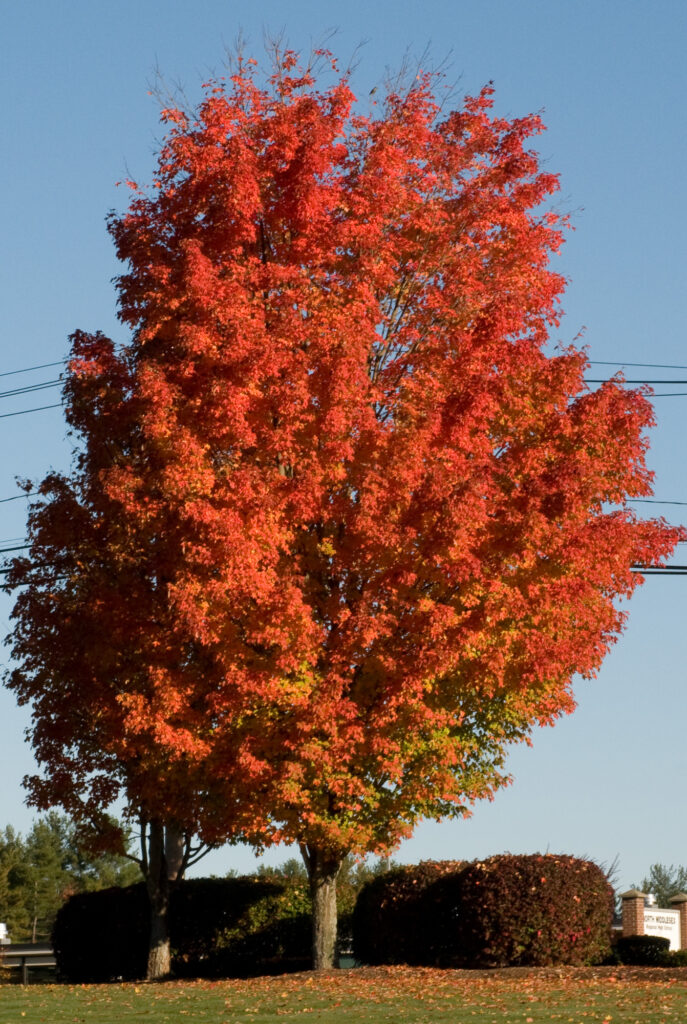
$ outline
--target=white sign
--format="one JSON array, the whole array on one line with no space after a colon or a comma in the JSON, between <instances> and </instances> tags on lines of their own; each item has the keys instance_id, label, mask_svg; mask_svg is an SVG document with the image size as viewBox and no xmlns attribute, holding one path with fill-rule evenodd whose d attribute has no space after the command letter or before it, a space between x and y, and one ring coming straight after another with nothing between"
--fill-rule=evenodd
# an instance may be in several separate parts
<instances>
[{"instance_id":1,"label":"white sign","mask_svg":"<svg viewBox=\"0 0 687 1024\"><path fill-rule=\"evenodd\" d=\"M680 932L679 911L657 908L648 908L644 907L644 934L667 937L670 941L670 950L680 949Z\"/></svg>"}]
</instances>

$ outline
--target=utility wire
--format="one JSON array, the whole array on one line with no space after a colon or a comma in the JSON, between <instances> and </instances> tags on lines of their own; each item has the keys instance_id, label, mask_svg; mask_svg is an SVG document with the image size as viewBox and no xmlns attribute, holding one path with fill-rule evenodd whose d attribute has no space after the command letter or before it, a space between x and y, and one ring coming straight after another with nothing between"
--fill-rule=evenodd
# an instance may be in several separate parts
<instances>
[{"instance_id":1,"label":"utility wire","mask_svg":"<svg viewBox=\"0 0 687 1024\"><path fill-rule=\"evenodd\" d=\"M669 385L687 385L687 380L678 379L674 380L631 379L618 382L623 385L658 385L662 386ZM655 393L649 396L650 400L663 397L682 397L687 396L687 392L679 392L675 393ZM610 382L609 379L594 379L584 378L584 384L602 384Z\"/></svg>"},{"instance_id":2,"label":"utility wire","mask_svg":"<svg viewBox=\"0 0 687 1024\"><path fill-rule=\"evenodd\" d=\"M56 362L47 363L12 371L8 371L0 373L0 377L3 377L20 374L36 370L65 364L69 359L66 357Z\"/></svg>"},{"instance_id":3,"label":"utility wire","mask_svg":"<svg viewBox=\"0 0 687 1024\"><path fill-rule=\"evenodd\" d=\"M0 398L12 397L18 395L30 393L48 388L54 387L64 383L62 380L58 379L53 381L48 381L10 390L4 392L0 392Z\"/></svg>"},{"instance_id":4,"label":"utility wire","mask_svg":"<svg viewBox=\"0 0 687 1024\"><path fill-rule=\"evenodd\" d=\"M0 418L5 418L41 411L47 409L58 408L62 407L62 402L50 405L22 410L10 413L0 414Z\"/></svg>"},{"instance_id":5,"label":"utility wire","mask_svg":"<svg viewBox=\"0 0 687 1024\"><path fill-rule=\"evenodd\" d=\"M634 574L640 573L645 576L655 576L659 575L672 576L676 576L687 575L687 568L676 567L676 570L662 569L656 569L636 567L632 567L631 570Z\"/></svg>"},{"instance_id":6,"label":"utility wire","mask_svg":"<svg viewBox=\"0 0 687 1024\"><path fill-rule=\"evenodd\" d=\"M683 385L687 384L687 380L675 379L662 380L654 379L632 379L630 380L626 379L619 383L626 384L643 384L656 385L679 384ZM585 379L585 384L599 384L609 382L608 379Z\"/></svg>"},{"instance_id":7,"label":"utility wire","mask_svg":"<svg viewBox=\"0 0 687 1024\"><path fill-rule=\"evenodd\" d=\"M634 571L661 571L661 572L678 570L683 571L687 571L687 565L678 565L656 566L649 565L645 566L639 565L632 565L631 568Z\"/></svg>"},{"instance_id":8,"label":"utility wire","mask_svg":"<svg viewBox=\"0 0 687 1024\"><path fill-rule=\"evenodd\" d=\"M619 361L615 362L593 360L589 360L590 365L626 366L648 368L687 369L687 365L663 364L654 364L626 362Z\"/></svg>"},{"instance_id":9,"label":"utility wire","mask_svg":"<svg viewBox=\"0 0 687 1024\"><path fill-rule=\"evenodd\" d=\"M668 505L681 506L687 506L687 501L664 500L656 499L648 499L628 498L627 501L631 503L647 503Z\"/></svg>"},{"instance_id":10,"label":"utility wire","mask_svg":"<svg viewBox=\"0 0 687 1024\"><path fill-rule=\"evenodd\" d=\"M687 572L687 565L650 566L632 565L630 570L638 572L666 572L683 571ZM11 547L4 548L0 548L0 554L3 554L20 550L24 550L32 546L30 543L23 543L23 544Z\"/></svg>"},{"instance_id":11,"label":"utility wire","mask_svg":"<svg viewBox=\"0 0 687 1024\"><path fill-rule=\"evenodd\" d=\"M3 377L31 372L36 370L58 366L62 366L66 364L71 360L72 356L67 356L57 361L46 363L9 371L0 372L0 378ZM115 349L122 350L126 350L128 346L122 343L115 343Z\"/></svg>"},{"instance_id":12,"label":"utility wire","mask_svg":"<svg viewBox=\"0 0 687 1024\"><path fill-rule=\"evenodd\" d=\"M39 494L39 492L24 492L26 493L18 494L13 496L0 499L0 503L4 503L17 500L24 498L28 498Z\"/></svg>"},{"instance_id":13,"label":"utility wire","mask_svg":"<svg viewBox=\"0 0 687 1024\"><path fill-rule=\"evenodd\" d=\"M17 416L54 408L62 407L62 402L44 406L21 410L9 413L0 414L0 418L5 418ZM652 400L664 397L687 397L687 392L678 392L674 393L662 393L650 395L650 399ZM585 383L604 383L607 381L588 381ZM0 393L0 398L5 396ZM633 382L636 383L647 383L645 382ZM675 383L682 383L681 380ZM632 382L623 382L626 383L634 383ZM36 388L38 391L40 388Z\"/></svg>"},{"instance_id":14,"label":"utility wire","mask_svg":"<svg viewBox=\"0 0 687 1024\"><path fill-rule=\"evenodd\" d=\"M687 365L683 364L664 364L642 363L619 361L611 361L589 360L589 365L602 365L623 367L625 366L641 368L682 369L687 370ZM65 357L57 361L32 366L11 371L0 372L0 377L22 374L40 369L63 365L67 363L70 357Z\"/></svg>"},{"instance_id":15,"label":"utility wire","mask_svg":"<svg viewBox=\"0 0 687 1024\"><path fill-rule=\"evenodd\" d=\"M687 506L687 501L682 501L666 499L654 499L626 498L627 503L646 503L679 506ZM41 492L27 492L0 499L0 504L17 500L27 499L33 496L38 496Z\"/></svg>"}]
</instances>

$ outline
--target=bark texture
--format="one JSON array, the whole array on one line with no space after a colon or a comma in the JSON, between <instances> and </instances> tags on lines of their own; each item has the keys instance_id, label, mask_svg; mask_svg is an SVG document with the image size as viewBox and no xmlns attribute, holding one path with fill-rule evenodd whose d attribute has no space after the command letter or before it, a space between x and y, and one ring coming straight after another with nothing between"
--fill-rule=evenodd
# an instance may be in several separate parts
<instances>
[{"instance_id":1,"label":"bark texture","mask_svg":"<svg viewBox=\"0 0 687 1024\"><path fill-rule=\"evenodd\" d=\"M151 821L149 828L149 850L147 880L147 886L150 903L151 920L147 975L147 980L159 980L168 976L171 971L171 959L168 917L170 887L165 852L165 834L164 825L159 821Z\"/></svg>"},{"instance_id":2,"label":"bark texture","mask_svg":"<svg viewBox=\"0 0 687 1024\"><path fill-rule=\"evenodd\" d=\"M313 932L312 939L312 965L314 971L329 970L339 965L336 951L337 925L336 885L343 858L340 852L334 852L311 847L301 846L301 852L308 872L312 905Z\"/></svg>"},{"instance_id":3,"label":"bark texture","mask_svg":"<svg viewBox=\"0 0 687 1024\"><path fill-rule=\"evenodd\" d=\"M182 831L175 824L167 824L165 828L165 852L167 876L170 882L174 882L181 878L183 874L185 847L185 837Z\"/></svg>"}]
</instances>

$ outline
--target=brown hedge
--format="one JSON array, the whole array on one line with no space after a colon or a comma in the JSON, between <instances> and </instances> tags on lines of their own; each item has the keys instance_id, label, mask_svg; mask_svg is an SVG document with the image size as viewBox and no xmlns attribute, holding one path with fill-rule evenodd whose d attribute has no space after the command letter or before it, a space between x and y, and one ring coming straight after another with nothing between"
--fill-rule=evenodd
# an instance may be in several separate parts
<instances>
[{"instance_id":1,"label":"brown hedge","mask_svg":"<svg viewBox=\"0 0 687 1024\"><path fill-rule=\"evenodd\" d=\"M599 963L609 955L614 893L602 869L592 862L564 855L502 855L464 865L453 862L431 862L411 868L402 868L364 888L354 918L355 955L361 962L478 967L577 965Z\"/></svg>"},{"instance_id":2,"label":"brown hedge","mask_svg":"<svg viewBox=\"0 0 687 1024\"><path fill-rule=\"evenodd\" d=\"M424 861L417 865L397 867L365 884L358 895L353 914L353 949L355 957L359 962L373 965L403 963L423 965L434 961L428 960L428 946L434 942L434 915L437 911L430 891L443 877L455 875L463 867L460 861Z\"/></svg>"},{"instance_id":3,"label":"brown hedge","mask_svg":"<svg viewBox=\"0 0 687 1024\"><path fill-rule=\"evenodd\" d=\"M478 967L573 965L597 964L609 955L613 907L613 891L603 870L593 862L564 855L499 855L468 865L455 879L455 885L446 887L439 901L455 927L454 952L445 958L453 963Z\"/></svg>"}]
</instances>

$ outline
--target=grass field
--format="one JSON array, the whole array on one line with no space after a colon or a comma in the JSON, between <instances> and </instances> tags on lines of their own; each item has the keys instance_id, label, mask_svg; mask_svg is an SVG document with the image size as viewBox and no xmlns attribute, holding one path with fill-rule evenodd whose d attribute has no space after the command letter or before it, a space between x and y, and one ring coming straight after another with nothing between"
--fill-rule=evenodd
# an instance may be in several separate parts
<instances>
[{"instance_id":1,"label":"grass field","mask_svg":"<svg viewBox=\"0 0 687 1024\"><path fill-rule=\"evenodd\" d=\"M379 1024L398 1021L404 1024L534 1024L553 1021L574 1024L687 1024L687 970L633 969L627 968L514 970L490 972L467 972L401 968L343 970L323 975L302 974L242 981L208 981L77 986L46 984L0 984L0 1024L186 1024L194 1021L209 1024L254 1024L291 1019L314 1024Z\"/></svg>"}]
</instances>

